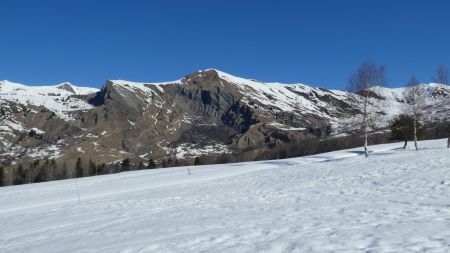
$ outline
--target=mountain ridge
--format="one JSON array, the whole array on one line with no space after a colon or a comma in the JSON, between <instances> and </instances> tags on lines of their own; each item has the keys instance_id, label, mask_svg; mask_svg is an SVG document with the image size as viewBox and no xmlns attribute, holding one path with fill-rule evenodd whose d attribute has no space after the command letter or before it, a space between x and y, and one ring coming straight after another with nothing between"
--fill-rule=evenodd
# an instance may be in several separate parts
<instances>
[{"instance_id":1,"label":"mountain ridge","mask_svg":"<svg viewBox=\"0 0 450 253\"><path fill-rule=\"evenodd\" d=\"M357 104L360 98L356 93L315 87L299 83L293 84L266 83L234 76L215 69L209 69L192 73L178 80L167 82L134 82L122 80L108 80L101 89L80 87L67 83L50 86L27 86L4 81L0 82L0 103L2 107L0 127L0 156L3 166L14 167L21 163L29 163L36 159L55 159L72 167L78 157L92 160L96 163L119 164L124 158L130 158L134 164L145 163L151 158L158 162L179 160L178 165L183 163L190 164L195 157L207 157L204 162L220 161L225 162L233 155L247 156L244 160L261 159L267 154L273 154L287 149L284 153L302 146L306 143L354 135L358 130L355 120L359 113ZM373 98L372 103L384 102L375 107L380 118L372 133L384 133L390 120L405 110L405 102L401 96L403 88L373 88L379 96ZM429 106L425 123L447 120L450 109L447 102L450 91L449 87L437 84L421 85L427 93ZM219 157L230 153L227 159Z\"/></svg>"}]
</instances>

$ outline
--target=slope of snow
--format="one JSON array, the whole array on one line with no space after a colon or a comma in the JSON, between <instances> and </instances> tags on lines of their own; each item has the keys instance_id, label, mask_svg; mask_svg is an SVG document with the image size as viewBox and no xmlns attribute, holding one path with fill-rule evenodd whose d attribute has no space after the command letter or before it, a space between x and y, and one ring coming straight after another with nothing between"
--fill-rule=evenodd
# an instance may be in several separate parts
<instances>
[{"instance_id":1,"label":"slope of snow","mask_svg":"<svg viewBox=\"0 0 450 253\"><path fill-rule=\"evenodd\" d=\"M92 108L92 106L86 102L80 99L72 97L74 95L85 95L97 92L99 89L87 87L78 87L68 83L64 83L53 86L28 86L7 81L0 81L0 101L10 101L26 105L42 106L53 112L61 118L66 119L70 119L70 116L66 113L75 110L84 110Z\"/></svg>"},{"instance_id":2,"label":"slope of snow","mask_svg":"<svg viewBox=\"0 0 450 253\"><path fill-rule=\"evenodd\" d=\"M221 79L233 84L249 99L255 99L264 105L273 106L285 111L292 111L296 110L304 114L314 114L326 118L330 118L330 115L320 108L327 107L332 110L328 104L318 98L326 95L334 97L339 100L348 100L348 94L342 91L322 89L299 83L294 84L272 83L268 83L237 77L227 73L214 69L209 69L216 71ZM301 93L312 98L308 99L298 94Z\"/></svg>"},{"instance_id":3,"label":"slope of snow","mask_svg":"<svg viewBox=\"0 0 450 253\"><path fill-rule=\"evenodd\" d=\"M178 80L165 82L136 82L124 80L111 80L111 82L112 82L119 85L128 85L133 86L140 87L148 85L157 85L155 86L161 85L165 85L169 84L180 83L181 81L181 79Z\"/></svg>"},{"instance_id":4,"label":"slope of snow","mask_svg":"<svg viewBox=\"0 0 450 253\"><path fill-rule=\"evenodd\" d=\"M360 156L360 149L352 149L292 159L209 166L190 167L191 176L184 167L178 168L133 172L63 181L0 188L0 252L295 252L448 252L450 244L450 150L445 148L446 140L420 141L421 151L397 149L401 143L371 146L372 154L368 160ZM79 186L80 200L76 195Z\"/></svg>"},{"instance_id":5,"label":"slope of snow","mask_svg":"<svg viewBox=\"0 0 450 253\"><path fill-rule=\"evenodd\" d=\"M424 121L431 122L448 121L448 114L450 110L450 87L444 84L430 83L428 84L419 84L419 90L423 97L423 113L422 120ZM384 108L385 117L379 122L379 125L387 125L390 119L402 113L410 113L405 103L405 88L394 88L378 87L370 88L374 91L386 99L381 103L381 107Z\"/></svg>"},{"instance_id":6,"label":"slope of snow","mask_svg":"<svg viewBox=\"0 0 450 253\"><path fill-rule=\"evenodd\" d=\"M432 83L426 84L419 84L419 88L421 92L425 97L428 103L432 103L435 99L441 96L445 99L445 98L450 92L450 87L446 85L442 84ZM377 86L369 89L375 91L380 95L388 99L399 101L404 101L404 97L405 87L397 88L390 88Z\"/></svg>"},{"instance_id":7,"label":"slope of snow","mask_svg":"<svg viewBox=\"0 0 450 253\"><path fill-rule=\"evenodd\" d=\"M4 80L0 82L0 87L2 92L14 92L27 91L36 94L46 95L50 94L59 95L64 95L68 94L73 95L85 95L96 92L100 89L89 87L79 87L67 82L66 82L51 86L29 86Z\"/></svg>"},{"instance_id":8,"label":"slope of snow","mask_svg":"<svg viewBox=\"0 0 450 253\"><path fill-rule=\"evenodd\" d=\"M141 82L135 82L123 80L110 80L113 84L121 86L126 87L131 90L141 90L147 93L152 92L152 87L156 87L158 90L162 92L163 90L161 86L171 84L177 83L181 83L181 80L182 79L168 82L145 82L147 83Z\"/></svg>"}]
</instances>

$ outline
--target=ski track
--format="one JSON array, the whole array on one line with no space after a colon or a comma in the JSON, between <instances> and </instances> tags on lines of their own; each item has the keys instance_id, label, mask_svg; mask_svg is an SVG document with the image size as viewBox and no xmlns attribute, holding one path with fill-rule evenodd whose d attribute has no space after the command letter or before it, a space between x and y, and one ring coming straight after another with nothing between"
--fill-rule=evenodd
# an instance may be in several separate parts
<instances>
[{"instance_id":1,"label":"ski track","mask_svg":"<svg viewBox=\"0 0 450 253\"><path fill-rule=\"evenodd\" d=\"M446 140L421 141L422 151L396 149L402 144L387 144L372 146L371 158L367 159L360 155L360 149L352 149L299 158L220 165L191 167L192 175L188 176L185 167L131 172L78 179L81 201L77 197L75 180L68 180L0 188L0 252L251 252L450 252L450 150L445 148Z\"/></svg>"}]
</instances>

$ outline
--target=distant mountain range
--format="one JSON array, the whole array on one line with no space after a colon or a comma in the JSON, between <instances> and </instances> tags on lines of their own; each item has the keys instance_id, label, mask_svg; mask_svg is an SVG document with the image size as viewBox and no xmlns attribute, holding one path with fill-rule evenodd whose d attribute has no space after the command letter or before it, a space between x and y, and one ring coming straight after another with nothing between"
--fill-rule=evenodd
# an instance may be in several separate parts
<instances>
[{"instance_id":1,"label":"distant mountain range","mask_svg":"<svg viewBox=\"0 0 450 253\"><path fill-rule=\"evenodd\" d=\"M354 133L358 129L353 120L359 113L356 105L359 101L359 96L350 92L313 87L302 84L267 83L238 77L213 69L191 73L180 80L162 83L141 83L119 80L109 80L101 89L80 87L67 83L50 86L28 86L0 80L0 160L4 167L39 159L51 158L73 164L79 156L92 160L96 163L115 164L128 157L135 163L141 162L146 163L150 158L159 161L168 158L193 162L194 157L227 154L237 154L251 150L271 150L285 143L300 143L304 140L314 138L318 140L341 137ZM395 89L376 87L372 99L374 103L382 102L377 107L377 112L380 116L374 131L384 131L390 119L404 111L403 87ZM449 115L449 87L441 84L423 84L422 89L428 94L425 122L445 121Z\"/></svg>"}]
</instances>

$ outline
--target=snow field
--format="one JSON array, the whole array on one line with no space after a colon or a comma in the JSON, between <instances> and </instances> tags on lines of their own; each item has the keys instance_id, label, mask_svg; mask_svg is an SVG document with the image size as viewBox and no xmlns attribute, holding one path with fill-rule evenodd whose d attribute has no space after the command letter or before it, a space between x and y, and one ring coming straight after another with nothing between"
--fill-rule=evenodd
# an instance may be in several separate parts
<instances>
[{"instance_id":1,"label":"snow field","mask_svg":"<svg viewBox=\"0 0 450 253\"><path fill-rule=\"evenodd\" d=\"M369 160L360 155L360 149L352 149L299 158L221 165L190 167L192 175L187 175L186 167L145 171L139 171L77 179L82 201L78 202L75 180L70 180L0 188L0 252L450 252L450 150L446 148L446 140L420 141L421 151L397 149L401 143L372 146Z\"/></svg>"}]
</instances>

